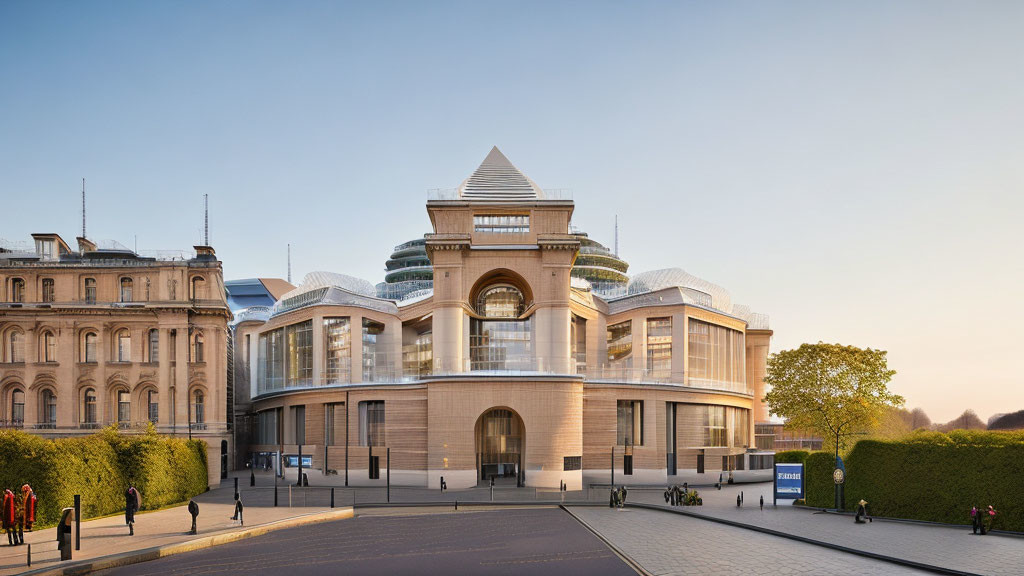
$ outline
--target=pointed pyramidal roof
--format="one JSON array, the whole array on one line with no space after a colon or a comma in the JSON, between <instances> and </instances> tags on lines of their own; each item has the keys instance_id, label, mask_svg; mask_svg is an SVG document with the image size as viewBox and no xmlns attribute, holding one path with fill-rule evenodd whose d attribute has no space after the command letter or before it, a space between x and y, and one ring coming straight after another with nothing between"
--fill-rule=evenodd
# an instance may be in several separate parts
<instances>
[{"instance_id":1,"label":"pointed pyramidal roof","mask_svg":"<svg viewBox=\"0 0 1024 576\"><path fill-rule=\"evenodd\" d=\"M531 180L515 167L495 145L476 171L459 187L459 194L461 198L469 200L496 201L526 201L544 198L543 191Z\"/></svg>"}]
</instances>

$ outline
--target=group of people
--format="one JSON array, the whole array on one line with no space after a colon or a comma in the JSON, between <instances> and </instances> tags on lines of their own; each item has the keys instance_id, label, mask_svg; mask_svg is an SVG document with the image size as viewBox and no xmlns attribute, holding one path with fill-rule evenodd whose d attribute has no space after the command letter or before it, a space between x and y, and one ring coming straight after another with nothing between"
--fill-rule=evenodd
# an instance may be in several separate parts
<instances>
[{"instance_id":1,"label":"group of people","mask_svg":"<svg viewBox=\"0 0 1024 576\"><path fill-rule=\"evenodd\" d=\"M6 489L3 493L2 506L0 506L0 516L2 516L2 526L8 537L8 541L10 546L24 544L24 533L27 529L30 533L35 520L35 515L37 499L35 494L29 484L23 484L18 495L10 489Z\"/></svg>"},{"instance_id":2,"label":"group of people","mask_svg":"<svg viewBox=\"0 0 1024 576\"><path fill-rule=\"evenodd\" d=\"M997 512L991 504L985 509L978 509L977 506L972 506L970 513L972 524L973 534L978 534L985 535L992 529L996 516Z\"/></svg>"}]
</instances>

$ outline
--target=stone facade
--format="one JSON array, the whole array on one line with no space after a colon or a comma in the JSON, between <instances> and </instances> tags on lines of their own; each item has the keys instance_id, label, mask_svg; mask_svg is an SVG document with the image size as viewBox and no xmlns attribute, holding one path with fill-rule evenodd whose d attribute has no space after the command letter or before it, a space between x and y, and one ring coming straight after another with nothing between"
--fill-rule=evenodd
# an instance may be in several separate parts
<instances>
[{"instance_id":1,"label":"stone facade","mask_svg":"<svg viewBox=\"0 0 1024 576\"><path fill-rule=\"evenodd\" d=\"M222 469L222 454L230 451L226 418L227 324L231 316L225 301L221 264L210 247L197 246L195 257L170 259L144 258L126 249L104 249L81 237L78 250L71 250L57 234L36 234L34 251L0 249L0 419L5 427L18 428L47 437L82 435L113 424L127 433L141 433L152 422L159 433L203 439L208 445L210 485L219 485Z\"/></svg>"}]
</instances>

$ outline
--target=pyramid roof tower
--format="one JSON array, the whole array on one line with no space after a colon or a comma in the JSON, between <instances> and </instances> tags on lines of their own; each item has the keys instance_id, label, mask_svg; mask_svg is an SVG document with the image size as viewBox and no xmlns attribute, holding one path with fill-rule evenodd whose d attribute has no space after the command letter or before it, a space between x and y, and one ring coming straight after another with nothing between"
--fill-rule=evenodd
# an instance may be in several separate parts
<instances>
[{"instance_id":1,"label":"pyramid roof tower","mask_svg":"<svg viewBox=\"0 0 1024 576\"><path fill-rule=\"evenodd\" d=\"M529 201L544 199L543 191L510 162L506 156L495 146L472 175L462 183L459 189L459 197L466 200L495 201Z\"/></svg>"}]
</instances>

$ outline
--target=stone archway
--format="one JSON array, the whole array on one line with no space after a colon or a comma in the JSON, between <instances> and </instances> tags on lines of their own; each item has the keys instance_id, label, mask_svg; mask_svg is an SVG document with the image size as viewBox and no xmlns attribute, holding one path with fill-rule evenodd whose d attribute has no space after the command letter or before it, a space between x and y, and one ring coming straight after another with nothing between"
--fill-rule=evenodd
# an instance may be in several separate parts
<instances>
[{"instance_id":1,"label":"stone archway","mask_svg":"<svg viewBox=\"0 0 1024 576\"><path fill-rule=\"evenodd\" d=\"M514 410L504 407L495 407L486 411L478 418L475 428L477 482L481 484L489 483L492 477L496 483L520 484L524 476L523 467L525 451L525 427L522 419Z\"/></svg>"}]
</instances>

